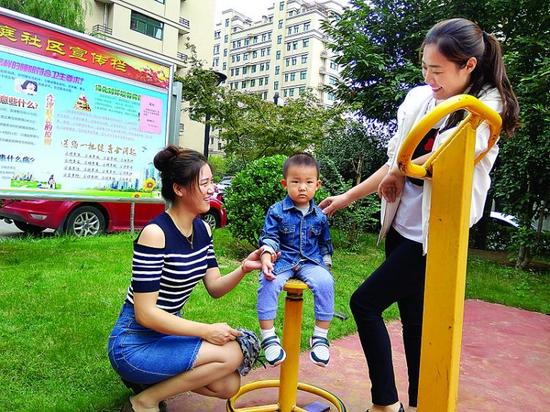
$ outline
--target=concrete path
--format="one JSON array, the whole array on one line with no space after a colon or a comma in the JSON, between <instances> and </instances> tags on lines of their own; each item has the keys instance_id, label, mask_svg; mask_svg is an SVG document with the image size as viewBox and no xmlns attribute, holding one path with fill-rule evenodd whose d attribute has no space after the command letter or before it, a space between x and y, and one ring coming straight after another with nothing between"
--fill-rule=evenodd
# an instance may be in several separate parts
<instances>
[{"instance_id":1,"label":"concrete path","mask_svg":"<svg viewBox=\"0 0 550 412\"><path fill-rule=\"evenodd\" d=\"M547 411L550 407L550 316L470 299L465 306L465 313L459 393L457 411L462 412L516 411L537 412ZM331 365L326 370L312 364L306 352L301 354L299 381L321 387L339 396L350 412L364 412L370 405L370 384L368 380L366 363L357 334L331 342ZM225 402L189 393L168 401L168 411L189 412L225 412ZM400 322L396 321L388 324L393 346L394 366L401 400L406 406L407 398L407 380ZM244 396L238 403L237 407L275 403L277 398L277 390L265 389ZM243 379L244 383L265 379L278 379L279 368L258 368ZM299 406L314 401L314 396L299 394Z\"/></svg>"}]
</instances>

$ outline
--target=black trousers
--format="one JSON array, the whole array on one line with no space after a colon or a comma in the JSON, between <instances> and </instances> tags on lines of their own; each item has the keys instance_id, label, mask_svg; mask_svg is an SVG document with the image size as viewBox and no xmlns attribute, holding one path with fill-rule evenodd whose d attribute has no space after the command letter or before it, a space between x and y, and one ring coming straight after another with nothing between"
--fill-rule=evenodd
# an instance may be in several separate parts
<instances>
[{"instance_id":1,"label":"black trousers","mask_svg":"<svg viewBox=\"0 0 550 412\"><path fill-rule=\"evenodd\" d=\"M382 312L393 303L397 302L403 327L403 335L409 381L409 406L417 405L424 290L426 259L422 252L422 244L404 238L391 227L386 239L385 246L386 259L382 264L353 294L350 301L350 306L357 325L361 343L368 365L371 384L372 403L379 405L389 405L398 401L398 396L393 369L391 345L388 333L382 318Z\"/></svg>"}]
</instances>

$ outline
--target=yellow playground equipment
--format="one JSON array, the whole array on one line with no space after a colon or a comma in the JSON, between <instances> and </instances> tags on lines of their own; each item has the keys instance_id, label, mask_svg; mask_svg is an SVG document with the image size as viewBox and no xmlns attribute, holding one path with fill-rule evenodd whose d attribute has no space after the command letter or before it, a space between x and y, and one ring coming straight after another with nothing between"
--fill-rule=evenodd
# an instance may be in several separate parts
<instances>
[{"instance_id":1,"label":"yellow playground equipment","mask_svg":"<svg viewBox=\"0 0 550 412\"><path fill-rule=\"evenodd\" d=\"M427 259L418 406L418 412L455 412L457 399L463 317L469 219L474 165L482 159L498 139L502 122L499 114L477 99L468 95L459 95L442 102L420 120L410 132L401 146L398 156L398 166L407 176L432 180L432 191L428 238L429 242ZM283 346L288 356L281 367L280 380L267 380L254 382L244 385L236 395L227 402L226 411L231 412L275 412L308 411L296 405L297 390L301 390L318 395L331 403L339 412L346 411L344 404L338 397L322 389L298 381L298 375L302 306L302 292L308 287L303 282L292 279L284 287L287 292L283 333ZM416 147L425 135L440 119L457 110L465 110L469 113L457 127L455 132L421 165L412 163L411 158ZM254 390L279 387L278 404L236 408L235 403L239 397ZM475 130L484 120L489 124L490 135L487 149L474 158Z\"/></svg>"},{"instance_id":2,"label":"yellow playground equipment","mask_svg":"<svg viewBox=\"0 0 550 412\"><path fill-rule=\"evenodd\" d=\"M474 97L467 95L459 95L442 102L416 124L404 141L398 154L398 165L407 176L419 178L432 178L432 192L429 225L421 355L418 407L418 412L455 412L458 389L464 301L469 222L474 165L482 159L498 139L502 120L498 113ZM459 124L456 131L421 165L412 164L411 158L416 147L426 133L446 115L462 109L469 112L465 119ZM484 120L489 125L490 133L487 149L474 158L476 129Z\"/></svg>"},{"instance_id":3,"label":"yellow playground equipment","mask_svg":"<svg viewBox=\"0 0 550 412\"><path fill-rule=\"evenodd\" d=\"M311 393L327 400L340 412L345 412L346 408L338 397L318 387L298 382L298 377L303 298L303 291L309 288L305 283L296 279L291 279L283 286L286 292L282 344L287 355L286 359L281 365L280 380L265 380L253 382L243 385L237 394L227 402L226 411L231 412L289 412L293 411L300 412L307 412L307 409L297 406L297 394L298 390ZM279 398L277 404L236 408L235 403L238 398L247 393L256 390L266 388L276 388L279 387Z\"/></svg>"}]
</instances>

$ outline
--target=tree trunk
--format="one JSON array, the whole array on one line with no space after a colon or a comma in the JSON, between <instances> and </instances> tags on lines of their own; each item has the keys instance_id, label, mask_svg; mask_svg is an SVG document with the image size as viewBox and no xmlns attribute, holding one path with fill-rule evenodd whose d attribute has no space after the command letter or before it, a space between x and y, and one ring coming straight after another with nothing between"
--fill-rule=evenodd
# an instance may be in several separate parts
<instances>
[{"instance_id":1,"label":"tree trunk","mask_svg":"<svg viewBox=\"0 0 550 412\"><path fill-rule=\"evenodd\" d=\"M356 170L355 182L355 186L361 183L362 172L363 160L363 155L361 155L358 160L358 162Z\"/></svg>"}]
</instances>

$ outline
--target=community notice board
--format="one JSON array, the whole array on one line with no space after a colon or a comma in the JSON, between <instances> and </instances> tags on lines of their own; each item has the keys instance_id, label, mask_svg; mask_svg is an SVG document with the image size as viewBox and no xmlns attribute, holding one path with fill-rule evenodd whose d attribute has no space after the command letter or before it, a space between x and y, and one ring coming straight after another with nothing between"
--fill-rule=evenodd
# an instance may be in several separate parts
<instances>
[{"instance_id":1,"label":"community notice board","mask_svg":"<svg viewBox=\"0 0 550 412\"><path fill-rule=\"evenodd\" d=\"M167 143L171 82L173 66L169 63L132 52L101 40L0 8L0 197L15 197L22 194L45 198L57 198L61 195L76 197L146 198L156 196L158 177L152 163L153 155Z\"/></svg>"}]
</instances>

